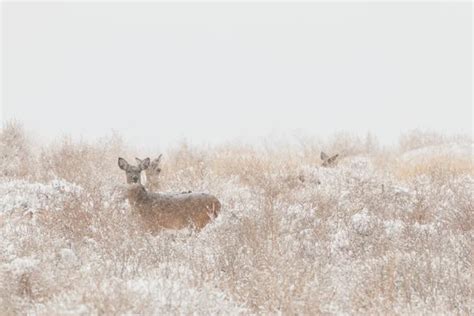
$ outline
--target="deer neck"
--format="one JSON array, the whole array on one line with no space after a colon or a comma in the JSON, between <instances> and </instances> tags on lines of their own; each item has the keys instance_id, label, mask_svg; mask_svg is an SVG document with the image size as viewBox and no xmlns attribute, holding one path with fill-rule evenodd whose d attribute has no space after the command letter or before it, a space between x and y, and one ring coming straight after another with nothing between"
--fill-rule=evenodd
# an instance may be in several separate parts
<instances>
[{"instance_id":1,"label":"deer neck","mask_svg":"<svg viewBox=\"0 0 474 316\"><path fill-rule=\"evenodd\" d=\"M127 196L130 202L134 204L141 204L146 202L148 198L148 195L146 190L143 185L139 184L130 184L127 191Z\"/></svg>"}]
</instances>

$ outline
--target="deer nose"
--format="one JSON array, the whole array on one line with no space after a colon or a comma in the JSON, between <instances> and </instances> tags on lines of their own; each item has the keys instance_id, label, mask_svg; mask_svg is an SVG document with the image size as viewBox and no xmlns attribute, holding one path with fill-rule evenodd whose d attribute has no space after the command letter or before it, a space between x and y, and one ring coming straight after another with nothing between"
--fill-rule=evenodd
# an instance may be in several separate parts
<instances>
[{"instance_id":1,"label":"deer nose","mask_svg":"<svg viewBox=\"0 0 474 316\"><path fill-rule=\"evenodd\" d=\"M134 182L138 182L138 176L133 176L133 178L132 178Z\"/></svg>"}]
</instances>

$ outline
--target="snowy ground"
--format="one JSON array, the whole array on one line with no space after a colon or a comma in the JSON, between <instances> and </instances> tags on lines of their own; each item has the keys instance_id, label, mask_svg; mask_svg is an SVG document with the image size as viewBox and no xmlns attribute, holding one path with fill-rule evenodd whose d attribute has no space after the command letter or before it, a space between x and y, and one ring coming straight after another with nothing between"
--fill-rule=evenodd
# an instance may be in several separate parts
<instances>
[{"instance_id":1,"label":"snowy ground","mask_svg":"<svg viewBox=\"0 0 474 316\"><path fill-rule=\"evenodd\" d=\"M114 143L96 145L64 143L36 152L20 146L18 151L3 134L3 174L0 178L0 293L1 314L176 314L348 314L473 314L472 285L473 200L474 182L471 143L422 148L399 154L376 151L344 156L335 168L320 168L317 150L301 156L297 151L280 155L270 151L229 147L200 152L187 146L167 153L161 177L164 190L180 192L186 190L213 192L224 206L219 217L199 233L190 231L166 232L153 236L144 232L120 191L126 178L116 164L116 158L127 150ZM449 153L449 159L437 159L443 150Z\"/></svg>"}]
</instances>

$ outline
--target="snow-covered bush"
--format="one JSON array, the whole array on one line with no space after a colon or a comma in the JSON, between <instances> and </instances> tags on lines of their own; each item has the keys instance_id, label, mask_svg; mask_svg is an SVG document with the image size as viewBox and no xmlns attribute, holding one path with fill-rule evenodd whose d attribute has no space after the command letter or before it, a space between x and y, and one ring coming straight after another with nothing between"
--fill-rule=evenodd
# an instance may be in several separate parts
<instances>
[{"instance_id":1,"label":"snow-covered bush","mask_svg":"<svg viewBox=\"0 0 474 316\"><path fill-rule=\"evenodd\" d=\"M32 155L30 146L30 142L22 125L18 122L6 122L0 132L0 177L24 177L33 172L32 165Z\"/></svg>"},{"instance_id":2,"label":"snow-covered bush","mask_svg":"<svg viewBox=\"0 0 474 316\"><path fill-rule=\"evenodd\" d=\"M151 235L145 232L120 191L125 179L117 164L117 156L129 153L116 137L93 144L68 140L42 148L36 157L24 142L16 153L2 156L2 166L23 166L22 156L38 162L27 167L9 168L0 178L0 305L5 314L279 314L473 314L474 308L471 297L474 176L471 151L456 151L456 163L435 158L445 145L431 140L404 141L406 148L418 148L400 155L395 151L379 152L373 140L357 141L345 150L339 164L333 168L321 168L313 147L308 149L285 147L280 153L275 147L261 148L228 144L222 147L201 149L185 144L165 153L160 180L165 191L208 191L218 196L223 206L221 214L200 232L188 230ZM351 138L338 136L332 140L331 150L343 149ZM445 147L450 152L462 145L453 146L451 138ZM420 147L424 144L438 147L434 150Z\"/></svg>"}]
</instances>

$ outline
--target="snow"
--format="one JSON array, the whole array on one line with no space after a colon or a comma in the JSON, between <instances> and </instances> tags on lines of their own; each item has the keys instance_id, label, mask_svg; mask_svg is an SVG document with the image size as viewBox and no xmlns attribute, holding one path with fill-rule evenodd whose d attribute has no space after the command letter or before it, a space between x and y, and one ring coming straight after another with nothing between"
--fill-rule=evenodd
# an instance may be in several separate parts
<instances>
[{"instance_id":1,"label":"snow","mask_svg":"<svg viewBox=\"0 0 474 316\"><path fill-rule=\"evenodd\" d=\"M82 191L81 187L63 180L54 180L46 184L38 183L33 183L23 180L9 180L0 182L0 212L8 212L19 209L21 210L33 212L44 209L50 209L54 206L59 206L63 204L65 200L72 195L79 195Z\"/></svg>"},{"instance_id":2,"label":"snow","mask_svg":"<svg viewBox=\"0 0 474 316\"><path fill-rule=\"evenodd\" d=\"M386 235L392 238L396 238L397 237L402 233L405 226L404 222L398 219L394 220L388 220L383 223Z\"/></svg>"},{"instance_id":3,"label":"snow","mask_svg":"<svg viewBox=\"0 0 474 316\"><path fill-rule=\"evenodd\" d=\"M352 216L352 225L354 229L358 234L365 235L369 234L371 228L372 220L371 216L369 216L368 211L365 207L364 209L357 213Z\"/></svg>"},{"instance_id":4,"label":"snow","mask_svg":"<svg viewBox=\"0 0 474 316\"><path fill-rule=\"evenodd\" d=\"M5 265L5 267L9 272L14 274L20 276L26 273L30 273L35 270L36 270L39 263L39 260L34 258L35 257L18 257L20 258L16 258L9 263Z\"/></svg>"}]
</instances>

